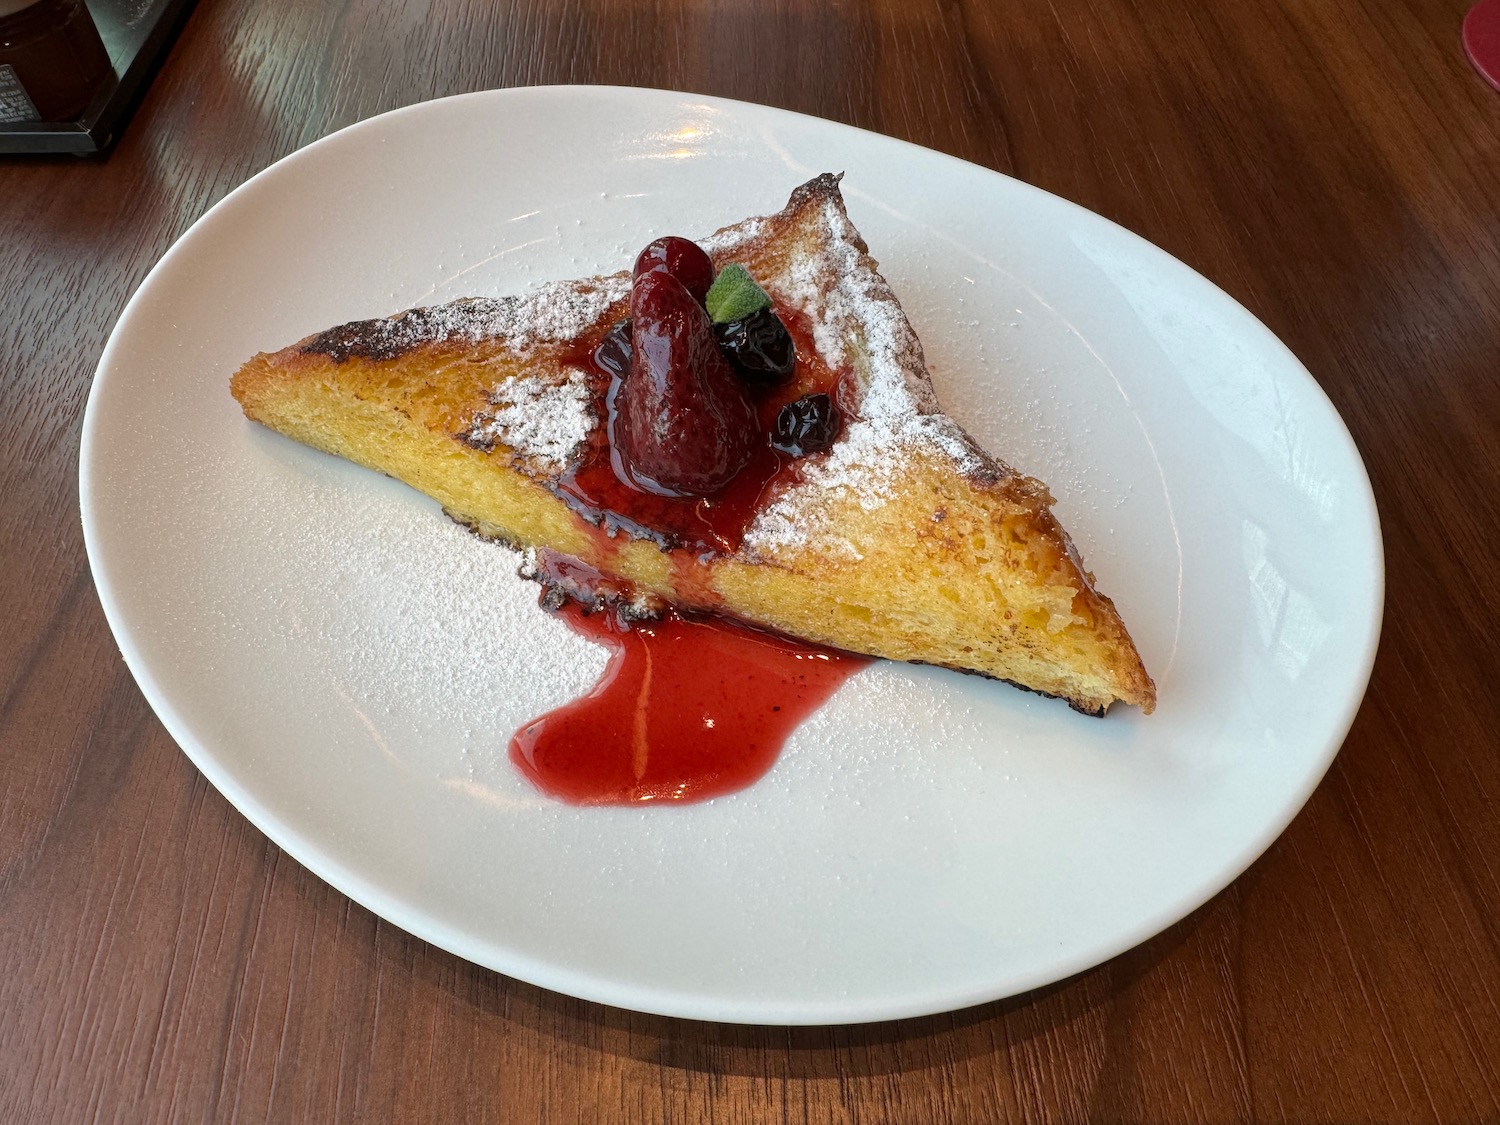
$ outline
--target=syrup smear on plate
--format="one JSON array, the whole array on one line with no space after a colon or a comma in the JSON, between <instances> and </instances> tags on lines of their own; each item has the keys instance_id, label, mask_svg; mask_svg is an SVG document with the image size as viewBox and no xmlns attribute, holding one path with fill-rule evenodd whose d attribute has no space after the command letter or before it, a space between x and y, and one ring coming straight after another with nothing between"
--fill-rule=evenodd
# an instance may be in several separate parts
<instances>
[{"instance_id":1,"label":"syrup smear on plate","mask_svg":"<svg viewBox=\"0 0 1500 1125\"><path fill-rule=\"evenodd\" d=\"M510 741L510 757L519 770L547 795L576 804L628 804L644 802L703 800L747 787L769 771L790 733L870 659L762 632L718 618L685 618L672 613L658 621L623 623L613 611L586 612L571 600L556 612L577 632L613 650L599 683L586 695L524 725Z\"/></svg>"}]
</instances>

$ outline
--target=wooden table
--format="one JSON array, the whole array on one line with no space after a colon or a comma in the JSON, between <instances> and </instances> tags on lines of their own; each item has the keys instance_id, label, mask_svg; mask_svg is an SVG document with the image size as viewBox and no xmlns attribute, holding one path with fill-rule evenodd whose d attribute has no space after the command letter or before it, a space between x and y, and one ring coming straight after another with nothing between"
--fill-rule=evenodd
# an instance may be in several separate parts
<instances>
[{"instance_id":1,"label":"wooden table","mask_svg":"<svg viewBox=\"0 0 1500 1125\"><path fill-rule=\"evenodd\" d=\"M353 1121L1500 1121L1500 601L1494 581L1500 524L1500 96L1469 69L1458 43L1464 0L1259 5L1230 0L958 0L568 2L202 0L116 151L106 160L14 159L0 164L0 622L0 1122ZM895 135L1000 170L1101 212L1180 257L1250 307L1305 362L1347 421L1365 457L1381 509L1389 577L1384 638L1367 699L1331 772L1291 828L1245 876L1186 920L1113 962L1035 993L957 1013L882 1025L793 1030L699 1024L603 1008L510 980L432 948L355 906L279 852L204 782L153 716L119 658L90 581L77 514L78 431L94 365L125 300L155 260L205 209L255 171L332 129L411 101L487 87L570 81L652 85L769 103Z\"/></svg>"}]
</instances>

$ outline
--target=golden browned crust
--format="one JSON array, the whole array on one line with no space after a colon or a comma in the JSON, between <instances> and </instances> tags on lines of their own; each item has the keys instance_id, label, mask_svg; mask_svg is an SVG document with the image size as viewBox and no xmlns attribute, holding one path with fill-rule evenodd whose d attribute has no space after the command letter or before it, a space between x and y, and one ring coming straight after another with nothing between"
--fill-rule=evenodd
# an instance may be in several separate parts
<instances>
[{"instance_id":1,"label":"golden browned crust","mask_svg":"<svg viewBox=\"0 0 1500 1125\"><path fill-rule=\"evenodd\" d=\"M520 297L472 300L332 328L275 353L256 355L235 374L230 387L249 417L308 444L399 478L439 500L451 514L484 534L572 555L674 604L723 612L784 632L859 652L976 672L1066 700L1078 710L1100 715L1117 699L1151 711L1156 691L1110 599L1097 592L1051 510L1047 488L986 454L937 408L916 337L845 213L837 177L825 175L797 188L783 212L725 228L702 240L718 260L743 262L777 302L814 322L821 358L857 386L855 431L764 512L738 551L686 567L650 539L606 543L548 487L566 466L495 436L497 387L563 387L581 341L595 340L623 315L629 280L622 275L557 285Z\"/></svg>"}]
</instances>

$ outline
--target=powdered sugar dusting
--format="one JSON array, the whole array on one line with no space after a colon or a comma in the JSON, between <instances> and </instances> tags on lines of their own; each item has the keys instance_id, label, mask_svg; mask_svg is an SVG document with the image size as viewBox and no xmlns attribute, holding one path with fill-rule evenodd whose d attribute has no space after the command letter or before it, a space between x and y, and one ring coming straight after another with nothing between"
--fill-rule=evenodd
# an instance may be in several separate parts
<instances>
[{"instance_id":1,"label":"powdered sugar dusting","mask_svg":"<svg viewBox=\"0 0 1500 1125\"><path fill-rule=\"evenodd\" d=\"M490 329L490 333L505 334L514 349L521 351L545 342L559 342L572 340L599 321L612 305L624 299L629 291L629 276L622 273L578 283L556 283L542 286L508 315L511 319L507 327Z\"/></svg>"},{"instance_id":2,"label":"powdered sugar dusting","mask_svg":"<svg viewBox=\"0 0 1500 1125\"><path fill-rule=\"evenodd\" d=\"M792 253L779 275L756 277L779 303L805 316L820 358L832 368L854 372L853 411L839 440L828 453L805 462L801 481L773 500L749 528L741 548L749 557L809 546L837 555L858 557L858 548L840 537L824 514L850 494L868 511L888 503L913 454L923 450L947 456L964 473L998 468L937 405L918 339L831 185L810 202L817 214L798 220L817 226L817 254ZM490 397L491 410L477 415L466 438L486 448L502 443L514 451L520 464L534 472L555 473L565 469L602 419L585 372L571 368L562 382L523 375L496 386ZM420 329L477 339L495 334L519 352L544 341L576 339L628 293L629 276L621 274L587 281L546 285L518 299L464 301L404 315L427 317ZM698 241L722 262L767 235L776 220L753 217Z\"/></svg>"},{"instance_id":3,"label":"powdered sugar dusting","mask_svg":"<svg viewBox=\"0 0 1500 1125\"><path fill-rule=\"evenodd\" d=\"M396 357L417 347L435 344L473 345L482 342L499 342L516 354L524 354L541 345L570 341L598 322L629 290L629 276L621 274L581 281L548 283L524 295L497 298L475 297L436 306L412 309L389 318L355 322L330 329L303 344L304 351L325 353L339 363L354 355L379 360Z\"/></svg>"},{"instance_id":4,"label":"powdered sugar dusting","mask_svg":"<svg viewBox=\"0 0 1500 1125\"><path fill-rule=\"evenodd\" d=\"M255 667L291 701L286 709L257 704L240 719L272 742L305 745L309 728L324 720L307 712L306 701L317 697L333 713L326 729L344 732L342 745L356 747L352 768L369 769L368 754L403 746L400 777L432 770L441 778L478 777L498 798L542 807L542 800L508 767L505 737L529 718L588 690L603 668L607 655L537 609L536 588L515 576L520 556L503 545L482 541L395 482L363 480L343 466L308 458L306 473L265 474L253 490L240 489L234 522L246 535L213 538L214 574L244 575L225 589L223 608L248 604L270 607L219 633L203 650L203 663L231 660L234 668ZM336 753L336 746L319 746L318 754Z\"/></svg>"},{"instance_id":5,"label":"powdered sugar dusting","mask_svg":"<svg viewBox=\"0 0 1500 1125\"><path fill-rule=\"evenodd\" d=\"M598 422L587 372L578 367L567 367L562 382L551 382L535 375L512 378L495 388L489 399L493 412L477 415L466 437L473 444L489 448L497 443L510 447L533 471L558 472L567 467Z\"/></svg>"},{"instance_id":6,"label":"powdered sugar dusting","mask_svg":"<svg viewBox=\"0 0 1500 1125\"><path fill-rule=\"evenodd\" d=\"M734 249L758 238L765 232L770 219L763 217L753 217L696 240L699 246L711 255L732 253Z\"/></svg>"},{"instance_id":7,"label":"powdered sugar dusting","mask_svg":"<svg viewBox=\"0 0 1500 1125\"><path fill-rule=\"evenodd\" d=\"M806 463L802 483L786 491L759 516L746 535L745 548L751 554L813 544L832 553L858 557L858 549L815 524L828 499L851 492L867 511L883 505L891 499L893 484L916 448L934 449L953 459L961 471L971 472L987 465L986 459L957 424L939 411L918 341L894 294L874 267L857 232L834 196L822 202L823 253L794 257L785 276L764 280L766 287L808 319L817 351L831 367L852 369L856 376L854 414L839 442L826 455Z\"/></svg>"}]
</instances>

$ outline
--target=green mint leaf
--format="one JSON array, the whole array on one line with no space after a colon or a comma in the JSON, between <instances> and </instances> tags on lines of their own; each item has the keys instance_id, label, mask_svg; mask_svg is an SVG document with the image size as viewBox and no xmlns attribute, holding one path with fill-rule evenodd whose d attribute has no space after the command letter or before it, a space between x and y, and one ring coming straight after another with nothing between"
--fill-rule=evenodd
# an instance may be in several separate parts
<instances>
[{"instance_id":1,"label":"green mint leaf","mask_svg":"<svg viewBox=\"0 0 1500 1125\"><path fill-rule=\"evenodd\" d=\"M721 270L708 291L705 302L707 310L714 324L724 324L743 319L758 311L771 305L771 300L741 264L731 263Z\"/></svg>"}]
</instances>

